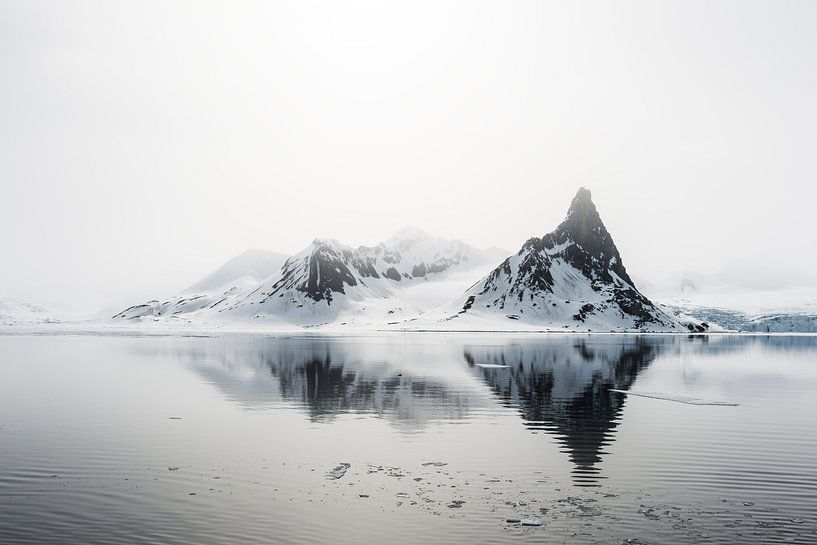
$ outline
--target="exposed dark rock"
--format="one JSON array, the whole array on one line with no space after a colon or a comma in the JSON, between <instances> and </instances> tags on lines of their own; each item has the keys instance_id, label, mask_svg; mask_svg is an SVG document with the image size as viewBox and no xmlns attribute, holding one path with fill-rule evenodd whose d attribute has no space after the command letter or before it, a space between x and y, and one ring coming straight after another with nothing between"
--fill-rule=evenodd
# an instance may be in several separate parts
<instances>
[{"instance_id":1,"label":"exposed dark rock","mask_svg":"<svg viewBox=\"0 0 817 545\"><path fill-rule=\"evenodd\" d=\"M384 274L385 277L390 279L392 280L399 281L401 280L401 276L399 272L393 267L390 267Z\"/></svg>"},{"instance_id":2,"label":"exposed dark rock","mask_svg":"<svg viewBox=\"0 0 817 545\"><path fill-rule=\"evenodd\" d=\"M629 317L634 327L657 326L673 327L675 323L671 317L658 308L638 291L624 266L618 250L602 221L587 189L581 188L573 199L564 220L554 231L539 238L531 238L525 242L519 252L502 263L473 288L477 298L468 307L478 306L484 309L505 309L507 305L521 313L527 308L532 311L556 307L556 302L552 300L557 281L567 283L559 291L575 289L581 294L579 284L584 283L604 299L602 304L594 298L595 305L585 301L571 319L582 323L591 315L600 315L614 307L622 317ZM558 281L554 277L557 263L563 271L566 264L579 275L563 272ZM571 300L565 300L565 304L571 304Z\"/></svg>"},{"instance_id":3,"label":"exposed dark rock","mask_svg":"<svg viewBox=\"0 0 817 545\"><path fill-rule=\"evenodd\" d=\"M574 320L580 321L584 322L588 315L592 313L595 309L594 305L589 303L585 303L581 308L579 312L573 316Z\"/></svg>"}]
</instances>

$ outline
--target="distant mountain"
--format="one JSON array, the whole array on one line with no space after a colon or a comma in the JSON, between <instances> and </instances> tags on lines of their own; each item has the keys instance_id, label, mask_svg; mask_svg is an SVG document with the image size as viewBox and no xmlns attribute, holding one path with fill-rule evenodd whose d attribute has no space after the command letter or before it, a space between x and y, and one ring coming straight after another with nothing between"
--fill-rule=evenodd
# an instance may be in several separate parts
<instances>
[{"instance_id":1,"label":"distant mountain","mask_svg":"<svg viewBox=\"0 0 817 545\"><path fill-rule=\"evenodd\" d=\"M686 271L668 276L660 282L646 284L641 287L651 298L672 311L707 323L715 329L749 332L798 333L817 333L817 280L810 280L808 276L792 274L774 260L766 264L746 261L736 262L711 275ZM772 272L777 268L778 274Z\"/></svg>"},{"instance_id":2,"label":"distant mountain","mask_svg":"<svg viewBox=\"0 0 817 545\"><path fill-rule=\"evenodd\" d=\"M0 299L0 326L19 325L35 325L49 323L56 323L62 320L57 317L57 313L53 310L40 305L19 301L12 299Z\"/></svg>"},{"instance_id":3,"label":"distant mountain","mask_svg":"<svg viewBox=\"0 0 817 545\"><path fill-rule=\"evenodd\" d=\"M274 252L258 249L251 249L232 258L223 265L182 292L185 293L195 293L219 291L225 291L244 284L253 285L266 278L278 271L289 256Z\"/></svg>"},{"instance_id":4,"label":"distant mountain","mask_svg":"<svg viewBox=\"0 0 817 545\"><path fill-rule=\"evenodd\" d=\"M279 269L288 256L270 251L251 249L232 258L223 265L177 295L163 300L151 300L144 303L132 306L116 314L113 319L130 319L148 317L174 316L179 317L205 309L229 296L242 293L256 286L259 282Z\"/></svg>"},{"instance_id":5,"label":"distant mountain","mask_svg":"<svg viewBox=\"0 0 817 545\"><path fill-rule=\"evenodd\" d=\"M682 325L678 319L654 304L638 291L625 268L617 247L602 221L587 189L581 188L573 199L565 219L554 231L539 238L530 238L515 255L510 256L448 308L449 315L444 319L466 321L470 318L493 319L500 317L555 328L577 328L597 330L645 330L658 331L695 330L701 331L705 328L698 324Z\"/></svg>"}]
</instances>

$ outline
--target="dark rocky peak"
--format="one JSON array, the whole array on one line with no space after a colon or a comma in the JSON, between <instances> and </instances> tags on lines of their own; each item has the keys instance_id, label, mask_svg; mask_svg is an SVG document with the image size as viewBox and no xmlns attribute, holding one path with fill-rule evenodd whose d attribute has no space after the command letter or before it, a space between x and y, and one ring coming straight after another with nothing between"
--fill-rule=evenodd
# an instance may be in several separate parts
<instances>
[{"instance_id":1,"label":"dark rocky peak","mask_svg":"<svg viewBox=\"0 0 817 545\"><path fill-rule=\"evenodd\" d=\"M613 272L629 285L634 285L622 263L621 257L612 237L606 228L592 200L590 190L581 187L573 199L563 222L551 233L542 237L542 244L549 249L562 245L566 245L562 252L566 260L592 278L599 278L608 282L612 281L608 271Z\"/></svg>"},{"instance_id":2,"label":"dark rocky peak","mask_svg":"<svg viewBox=\"0 0 817 545\"><path fill-rule=\"evenodd\" d=\"M502 263L467 292L460 314L468 312L473 308L481 311L502 312L512 319L518 319L523 313L526 319L556 323L560 320L582 324L591 319L609 323L614 328L620 328L622 323L629 323L626 327L640 328L651 324L672 329L676 325L673 318L657 307L639 292L624 268L620 254L603 223L587 189L581 187L572 201L566 217L554 231L539 238L535 237L526 241L519 252Z\"/></svg>"},{"instance_id":3,"label":"dark rocky peak","mask_svg":"<svg viewBox=\"0 0 817 545\"><path fill-rule=\"evenodd\" d=\"M581 187L572 201L565 218L552 234L557 244L572 241L579 245L587 251L595 255L603 253L612 254L617 252L611 236L605 227L592 200L590 191Z\"/></svg>"}]
</instances>

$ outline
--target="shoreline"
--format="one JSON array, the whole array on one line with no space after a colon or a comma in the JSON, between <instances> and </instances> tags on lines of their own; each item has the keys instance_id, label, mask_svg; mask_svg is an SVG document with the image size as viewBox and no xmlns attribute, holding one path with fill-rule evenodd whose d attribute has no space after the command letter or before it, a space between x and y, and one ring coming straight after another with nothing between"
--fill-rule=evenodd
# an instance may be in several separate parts
<instances>
[{"instance_id":1,"label":"shoreline","mask_svg":"<svg viewBox=\"0 0 817 545\"><path fill-rule=\"evenodd\" d=\"M416 334L477 335L481 334L522 336L526 335L537 336L655 336L710 337L732 336L743 337L817 337L817 332L746 332L725 330L700 332L666 331L636 331L632 330L612 331L588 331L545 329L439 329L420 328L412 329L371 327L314 327L270 328L210 327L204 325L144 327L125 327L96 324L92 325L74 322L62 322L64 323L5 325L0 326L0 336L51 336L66 335L134 337L164 337L213 338L231 336L276 336L280 335L342 337Z\"/></svg>"}]
</instances>

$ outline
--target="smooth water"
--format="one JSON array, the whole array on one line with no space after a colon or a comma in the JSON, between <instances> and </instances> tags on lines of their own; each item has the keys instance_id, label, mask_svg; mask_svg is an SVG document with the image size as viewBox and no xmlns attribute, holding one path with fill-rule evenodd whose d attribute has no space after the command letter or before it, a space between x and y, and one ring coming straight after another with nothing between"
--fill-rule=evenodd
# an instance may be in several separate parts
<instances>
[{"instance_id":1,"label":"smooth water","mask_svg":"<svg viewBox=\"0 0 817 545\"><path fill-rule=\"evenodd\" d=\"M817 543L817 337L558 336L406 334L355 337L299 336L288 337L226 336L221 338L0 335L0 544L233 543L507 543L512 541L562 543ZM734 403L739 406L696 405L616 393L613 389ZM542 526L524 526L506 519L540 519ZM350 466L341 478L329 478L341 462Z\"/></svg>"}]
</instances>

